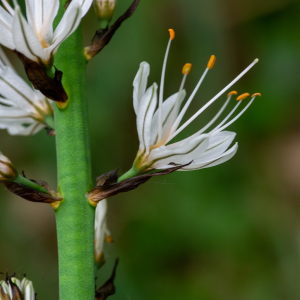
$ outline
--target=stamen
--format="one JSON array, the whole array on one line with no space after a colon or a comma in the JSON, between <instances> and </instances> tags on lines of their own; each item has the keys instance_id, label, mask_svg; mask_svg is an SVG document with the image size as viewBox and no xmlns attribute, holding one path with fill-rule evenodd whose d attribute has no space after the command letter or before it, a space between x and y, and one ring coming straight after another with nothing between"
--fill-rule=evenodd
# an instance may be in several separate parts
<instances>
[{"instance_id":1,"label":"stamen","mask_svg":"<svg viewBox=\"0 0 300 300\"><path fill-rule=\"evenodd\" d=\"M185 64L182 70L182 74L184 75L187 74L187 75L191 72L192 68L192 64L188 63L186 64Z\"/></svg>"},{"instance_id":2,"label":"stamen","mask_svg":"<svg viewBox=\"0 0 300 300\"><path fill-rule=\"evenodd\" d=\"M229 97L231 95L236 95L239 93L236 91L232 91L228 93L227 97Z\"/></svg>"},{"instance_id":3,"label":"stamen","mask_svg":"<svg viewBox=\"0 0 300 300\"><path fill-rule=\"evenodd\" d=\"M163 95L164 85L165 75L167 60L170 48L171 42L174 38L175 37L175 33L173 29L169 29L170 37L167 47L164 59L163 65L161 78L159 95L158 118L158 140L161 140L162 134L162 109Z\"/></svg>"},{"instance_id":4,"label":"stamen","mask_svg":"<svg viewBox=\"0 0 300 300\"><path fill-rule=\"evenodd\" d=\"M210 59L208 63L207 68L212 69L213 68L216 61L216 59L215 55L211 55Z\"/></svg>"},{"instance_id":5,"label":"stamen","mask_svg":"<svg viewBox=\"0 0 300 300\"><path fill-rule=\"evenodd\" d=\"M170 140L173 138L180 132L185 128L194 120L209 106L217 99L227 90L235 83L246 73L260 60L256 59L243 71L231 82L216 95L201 108L188 120L178 129L174 132L169 140ZM194 97L194 92L191 96L193 95Z\"/></svg>"},{"instance_id":6,"label":"stamen","mask_svg":"<svg viewBox=\"0 0 300 300\"><path fill-rule=\"evenodd\" d=\"M201 134L215 122L225 109L226 108L228 104L231 99L231 97L234 93L235 91L229 93L227 99L221 108L210 122L197 132L191 136L196 136Z\"/></svg>"},{"instance_id":7,"label":"stamen","mask_svg":"<svg viewBox=\"0 0 300 300\"><path fill-rule=\"evenodd\" d=\"M252 103L254 101L255 97L252 97L252 99L250 101L240 113L234 118L229 122L222 127L217 130L216 132L219 132L225 129L226 128L238 119L248 108ZM241 103L240 101L239 103Z\"/></svg>"},{"instance_id":8,"label":"stamen","mask_svg":"<svg viewBox=\"0 0 300 300\"><path fill-rule=\"evenodd\" d=\"M212 130L209 132L211 133L215 132L227 121L239 106L240 105L242 101L239 101L234 107L231 111L224 119L221 123Z\"/></svg>"},{"instance_id":9,"label":"stamen","mask_svg":"<svg viewBox=\"0 0 300 300\"><path fill-rule=\"evenodd\" d=\"M175 31L172 29L167 30L169 31L170 35L170 39L173 40L175 37Z\"/></svg>"},{"instance_id":10,"label":"stamen","mask_svg":"<svg viewBox=\"0 0 300 300\"><path fill-rule=\"evenodd\" d=\"M251 95L248 93L244 93L242 94L235 99L238 101L242 100L248 97L249 96Z\"/></svg>"},{"instance_id":11,"label":"stamen","mask_svg":"<svg viewBox=\"0 0 300 300\"><path fill-rule=\"evenodd\" d=\"M260 93L256 93L251 96L252 97L258 96L261 97L261 94Z\"/></svg>"},{"instance_id":12,"label":"stamen","mask_svg":"<svg viewBox=\"0 0 300 300\"><path fill-rule=\"evenodd\" d=\"M171 133L173 138L174 137L174 133L176 130L182 119L190 104L201 85L206 75L209 70L209 68L206 68L199 81L194 90L185 104L176 120L173 125L171 130L170 135ZM170 140L169 138L168 142Z\"/></svg>"}]
</instances>

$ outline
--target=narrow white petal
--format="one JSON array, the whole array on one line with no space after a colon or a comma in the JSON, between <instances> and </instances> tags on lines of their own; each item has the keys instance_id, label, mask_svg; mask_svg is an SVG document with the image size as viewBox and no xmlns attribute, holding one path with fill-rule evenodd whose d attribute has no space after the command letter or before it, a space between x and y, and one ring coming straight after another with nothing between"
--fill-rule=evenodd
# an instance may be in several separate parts
<instances>
[{"instance_id":1,"label":"narrow white petal","mask_svg":"<svg viewBox=\"0 0 300 300\"><path fill-rule=\"evenodd\" d=\"M23 290L24 296L24 300L35 300L35 293L32 282L28 282L25 287L24 292Z\"/></svg>"},{"instance_id":2,"label":"narrow white petal","mask_svg":"<svg viewBox=\"0 0 300 300\"><path fill-rule=\"evenodd\" d=\"M6 55L4 51L0 45L0 68L5 67L3 66L7 66L10 67L13 71L14 69L13 67Z\"/></svg>"},{"instance_id":3,"label":"narrow white petal","mask_svg":"<svg viewBox=\"0 0 300 300\"><path fill-rule=\"evenodd\" d=\"M142 62L140 65L139 69L134 79L133 84L134 89L133 90L133 104L136 115L137 114L139 106L139 104L146 90L148 78L150 71L150 65L146 62Z\"/></svg>"},{"instance_id":4,"label":"narrow white petal","mask_svg":"<svg viewBox=\"0 0 300 300\"><path fill-rule=\"evenodd\" d=\"M32 29L28 24L25 19L22 15L19 6L15 6L15 14L13 22L13 37L16 50L20 52L30 59L36 61L38 56L43 60L48 60L49 58L43 49L38 39L34 33Z\"/></svg>"},{"instance_id":5,"label":"narrow white petal","mask_svg":"<svg viewBox=\"0 0 300 300\"><path fill-rule=\"evenodd\" d=\"M236 134L233 132L221 132L217 134L209 137L209 145L205 152L199 157L195 158L194 161L196 164L214 160L224 153L228 148L234 139Z\"/></svg>"},{"instance_id":6,"label":"narrow white petal","mask_svg":"<svg viewBox=\"0 0 300 300\"><path fill-rule=\"evenodd\" d=\"M238 147L238 143L236 143L236 144L229 149L229 150L224 153L219 157L211 161L209 161L197 164L192 163L192 164L181 169L178 170L182 171L186 171L197 170L202 168L206 168L218 165L227 161L234 156L237 151Z\"/></svg>"},{"instance_id":7,"label":"narrow white petal","mask_svg":"<svg viewBox=\"0 0 300 300\"><path fill-rule=\"evenodd\" d=\"M163 102L162 107L162 124L163 128L162 132L164 135L167 126L170 120L170 118L176 103L176 100L179 99L179 105L178 103L179 108L186 95L186 93L184 89L181 93L180 97L178 97L179 92L171 96L166 100ZM151 142L152 146L156 142L158 133L158 114L159 110L157 109L153 117L151 125Z\"/></svg>"},{"instance_id":8,"label":"narrow white petal","mask_svg":"<svg viewBox=\"0 0 300 300\"><path fill-rule=\"evenodd\" d=\"M0 123L4 117L4 121L6 118L21 118L30 116L30 114L21 109L16 107L12 107L0 105Z\"/></svg>"},{"instance_id":9,"label":"narrow white petal","mask_svg":"<svg viewBox=\"0 0 300 300\"><path fill-rule=\"evenodd\" d=\"M14 11L12 7L11 6L8 1L4 0L1 0L2 3L5 8L9 13L12 17L14 15Z\"/></svg>"},{"instance_id":10,"label":"narrow white petal","mask_svg":"<svg viewBox=\"0 0 300 300\"><path fill-rule=\"evenodd\" d=\"M24 80L17 75L13 70L6 66L0 69L0 89L2 96L10 100L14 101L18 107L28 112L33 111L32 104L38 100L35 93Z\"/></svg>"},{"instance_id":11,"label":"narrow white petal","mask_svg":"<svg viewBox=\"0 0 300 300\"><path fill-rule=\"evenodd\" d=\"M209 142L208 135L202 135L191 139L186 141L188 142L178 144L178 145L174 144L166 146L162 146L158 148L152 150L149 156L148 161L155 161L152 168L160 169L164 165L169 165L171 163L177 165L184 164L194 160L195 156L199 156L207 149Z\"/></svg>"},{"instance_id":12,"label":"narrow white petal","mask_svg":"<svg viewBox=\"0 0 300 300\"><path fill-rule=\"evenodd\" d=\"M41 129L45 128L45 125L41 123L35 122L27 127L23 126L10 127L7 129L9 133L9 134L14 135L25 135L23 136L33 135L40 131Z\"/></svg>"},{"instance_id":13,"label":"narrow white petal","mask_svg":"<svg viewBox=\"0 0 300 300\"><path fill-rule=\"evenodd\" d=\"M53 42L51 46L45 49L45 50L50 57L51 53L55 54L60 44L70 35L76 30L79 25L81 20L82 14L81 8L78 5L74 6L72 1L62 19L58 25L54 32L53 38ZM69 7L72 6L71 8Z\"/></svg>"},{"instance_id":14,"label":"narrow white petal","mask_svg":"<svg viewBox=\"0 0 300 300\"><path fill-rule=\"evenodd\" d=\"M1 44L6 47L13 50L15 48L13 40L12 31L13 18L1 5L0 7L0 44Z\"/></svg>"},{"instance_id":15,"label":"narrow white petal","mask_svg":"<svg viewBox=\"0 0 300 300\"><path fill-rule=\"evenodd\" d=\"M154 82L153 86L149 87L141 100L141 101L137 115L137 128L140 145L139 149L142 151L147 150L150 144L151 134L151 123L153 115L157 100L157 86Z\"/></svg>"},{"instance_id":16,"label":"narrow white petal","mask_svg":"<svg viewBox=\"0 0 300 300\"><path fill-rule=\"evenodd\" d=\"M74 5L76 4L77 6L77 4L81 7L82 11L82 18L87 13L90 8L93 1L93 0L72 0L72 2L74 1Z\"/></svg>"},{"instance_id":17,"label":"narrow white petal","mask_svg":"<svg viewBox=\"0 0 300 300\"><path fill-rule=\"evenodd\" d=\"M105 199L100 201L97 205L95 215L95 248L96 258L103 250L104 242L106 234L106 230L107 224L106 226L107 214L107 200Z\"/></svg>"}]
</instances>

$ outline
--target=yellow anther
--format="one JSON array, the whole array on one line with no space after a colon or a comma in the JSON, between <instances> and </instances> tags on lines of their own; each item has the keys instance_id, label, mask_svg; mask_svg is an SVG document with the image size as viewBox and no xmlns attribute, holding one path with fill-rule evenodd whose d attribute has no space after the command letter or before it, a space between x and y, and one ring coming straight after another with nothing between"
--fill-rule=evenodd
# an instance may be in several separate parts
<instances>
[{"instance_id":1,"label":"yellow anther","mask_svg":"<svg viewBox=\"0 0 300 300\"><path fill-rule=\"evenodd\" d=\"M106 235L106 241L109 243L113 243L114 242L111 236L110 235Z\"/></svg>"},{"instance_id":2,"label":"yellow anther","mask_svg":"<svg viewBox=\"0 0 300 300\"><path fill-rule=\"evenodd\" d=\"M232 95L236 95L239 93L236 91L232 91L228 93L227 97L231 96Z\"/></svg>"},{"instance_id":3,"label":"yellow anther","mask_svg":"<svg viewBox=\"0 0 300 300\"><path fill-rule=\"evenodd\" d=\"M172 29L167 30L169 31L170 35L170 39L173 40L175 37L175 31Z\"/></svg>"},{"instance_id":4,"label":"yellow anther","mask_svg":"<svg viewBox=\"0 0 300 300\"><path fill-rule=\"evenodd\" d=\"M242 95L238 96L236 100L239 101L244 99L248 97L249 96L251 95L248 93L243 93L245 94L240 94Z\"/></svg>"},{"instance_id":5,"label":"yellow anther","mask_svg":"<svg viewBox=\"0 0 300 300\"><path fill-rule=\"evenodd\" d=\"M187 74L187 75L191 72L192 68L192 64L188 63L187 63L183 66L182 73L183 75Z\"/></svg>"},{"instance_id":6,"label":"yellow anther","mask_svg":"<svg viewBox=\"0 0 300 300\"><path fill-rule=\"evenodd\" d=\"M261 96L261 94L259 93L255 93L250 97Z\"/></svg>"},{"instance_id":7,"label":"yellow anther","mask_svg":"<svg viewBox=\"0 0 300 300\"><path fill-rule=\"evenodd\" d=\"M211 55L210 59L207 65L207 68L212 69L213 68L216 61L216 59L215 55Z\"/></svg>"}]
</instances>

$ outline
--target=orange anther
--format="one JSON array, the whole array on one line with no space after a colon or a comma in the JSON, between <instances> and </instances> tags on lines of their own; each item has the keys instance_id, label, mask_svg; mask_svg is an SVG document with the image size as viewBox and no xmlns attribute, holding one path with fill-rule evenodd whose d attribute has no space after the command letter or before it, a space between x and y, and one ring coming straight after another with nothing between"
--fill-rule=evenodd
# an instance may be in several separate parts
<instances>
[{"instance_id":1,"label":"orange anther","mask_svg":"<svg viewBox=\"0 0 300 300\"><path fill-rule=\"evenodd\" d=\"M240 94L242 95L238 96L236 100L239 101L244 99L248 97L249 96L251 95L248 93L243 93L245 94Z\"/></svg>"},{"instance_id":2,"label":"orange anther","mask_svg":"<svg viewBox=\"0 0 300 300\"><path fill-rule=\"evenodd\" d=\"M110 235L106 235L106 241L109 243L113 243L114 241Z\"/></svg>"},{"instance_id":3,"label":"orange anther","mask_svg":"<svg viewBox=\"0 0 300 300\"><path fill-rule=\"evenodd\" d=\"M175 37L175 31L172 29L170 29L168 30L170 35L170 39L173 40Z\"/></svg>"},{"instance_id":4,"label":"orange anther","mask_svg":"<svg viewBox=\"0 0 300 300\"><path fill-rule=\"evenodd\" d=\"M227 97L231 96L232 95L237 95L238 94L237 91L232 91L228 93Z\"/></svg>"},{"instance_id":5,"label":"orange anther","mask_svg":"<svg viewBox=\"0 0 300 300\"><path fill-rule=\"evenodd\" d=\"M187 63L183 66L182 73L183 75L187 74L187 75L191 72L192 68L192 64L188 63Z\"/></svg>"},{"instance_id":6,"label":"orange anther","mask_svg":"<svg viewBox=\"0 0 300 300\"><path fill-rule=\"evenodd\" d=\"M261 96L261 94L259 93L255 93L250 97Z\"/></svg>"},{"instance_id":7,"label":"orange anther","mask_svg":"<svg viewBox=\"0 0 300 300\"><path fill-rule=\"evenodd\" d=\"M211 55L210 59L207 65L207 68L212 69L213 68L216 61L216 59L215 55Z\"/></svg>"}]
</instances>

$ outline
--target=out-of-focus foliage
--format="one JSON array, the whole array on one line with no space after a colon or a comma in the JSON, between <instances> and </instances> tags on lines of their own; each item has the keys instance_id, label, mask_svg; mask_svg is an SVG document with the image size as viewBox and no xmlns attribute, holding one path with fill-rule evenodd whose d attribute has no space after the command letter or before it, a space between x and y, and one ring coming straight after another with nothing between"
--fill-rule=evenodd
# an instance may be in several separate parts
<instances>
[{"instance_id":1,"label":"out-of-focus foliage","mask_svg":"<svg viewBox=\"0 0 300 300\"><path fill-rule=\"evenodd\" d=\"M228 129L237 132L238 152L229 162L213 168L190 172L177 172L162 178L154 178L136 190L109 199L109 225L115 244L106 245L107 262L98 275L99 286L109 277L115 257L121 258L116 280L117 292L111 299L165 300L169 299L236 300L298 300L300 296L300 87L300 1L285 0L251 1L150 0L141 2L134 16L124 23L107 47L88 66L88 94L94 177L119 166L124 173L129 169L137 151L138 144L132 100L132 82L140 62L145 60L151 64L150 82L159 82L163 57L168 38L167 28L175 28L176 37L172 44L167 71L165 96L178 90L181 77L181 66L190 61L194 66L185 86L190 93L204 69L211 54L216 54L217 63L206 79L190 109L191 113L216 93L258 56L260 62L233 87L240 92L262 92L262 97L257 99L244 116ZM39 299L58 299L58 276L54 213L49 205L29 203L1 188L0 193L0 234L1 240L0 271L10 270L21 274L26 272L34 283ZM56 185L55 140L42 132L32 137L13 137L1 130L1 151L11 159L19 171L25 170L28 178L46 180L53 189ZM97 21L92 10L83 20L84 38L87 46L97 27ZM212 116L219 106L216 104L186 129L185 135L193 133ZM115 14L115 18L126 10L131 0L119 0ZM20 62L11 54L15 66L21 71Z\"/></svg>"}]
</instances>

